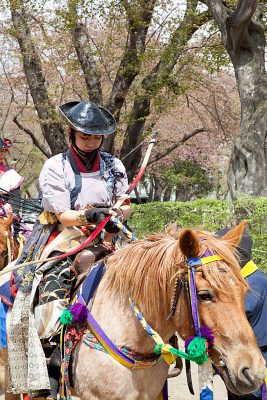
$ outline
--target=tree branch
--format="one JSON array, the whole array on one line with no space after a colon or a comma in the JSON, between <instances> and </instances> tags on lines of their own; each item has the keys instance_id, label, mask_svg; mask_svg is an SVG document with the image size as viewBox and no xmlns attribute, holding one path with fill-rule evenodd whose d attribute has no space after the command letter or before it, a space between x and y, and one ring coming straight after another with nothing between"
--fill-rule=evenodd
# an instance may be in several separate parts
<instances>
[{"instance_id":1,"label":"tree branch","mask_svg":"<svg viewBox=\"0 0 267 400\"><path fill-rule=\"evenodd\" d=\"M198 2L193 0L187 4L187 8L184 15L184 19L173 33L161 56L159 61L156 65L144 78L141 83L141 91L135 97L131 114L131 123L127 128L123 143L121 154L123 156L128 153L130 148L135 146L140 141L139 138L143 132L146 120L150 112L151 102L161 88L166 86L169 81L169 77L179 58L184 53L184 47L192 37L197 30L210 19L210 15L207 11L200 13L196 10ZM133 156L127 158L126 168L131 179L130 173L135 169L139 162L141 155L137 153Z\"/></svg>"},{"instance_id":2,"label":"tree branch","mask_svg":"<svg viewBox=\"0 0 267 400\"><path fill-rule=\"evenodd\" d=\"M19 121L18 120L16 115L13 119L13 121L19 128L20 129L30 136L32 140L34 145L48 158L49 158L53 155L47 151L36 138L32 131L27 128L23 127Z\"/></svg>"},{"instance_id":3,"label":"tree branch","mask_svg":"<svg viewBox=\"0 0 267 400\"><path fill-rule=\"evenodd\" d=\"M238 4L235 11L229 16L226 22L226 25L228 37L228 45L229 49L234 51L234 53L238 53L241 46L245 48L250 47L250 37L248 29L250 24L253 23L252 20L253 14L255 13L257 6L257 0L239 0Z\"/></svg>"},{"instance_id":4,"label":"tree branch","mask_svg":"<svg viewBox=\"0 0 267 400\"><path fill-rule=\"evenodd\" d=\"M107 107L115 116L118 119L127 93L133 81L139 72L142 60L142 56L144 53L146 46L146 37L151 21L155 4L155 0L138 0L136 6L132 4L130 6L126 1L122 2L126 11L128 22L128 37L123 55L114 82Z\"/></svg>"},{"instance_id":5,"label":"tree branch","mask_svg":"<svg viewBox=\"0 0 267 400\"><path fill-rule=\"evenodd\" d=\"M221 0L201 0L201 2L207 6L210 12L214 18L219 28L223 38L223 40L226 44L227 36L225 24L230 12L229 8L225 6L225 3Z\"/></svg>"},{"instance_id":6,"label":"tree branch","mask_svg":"<svg viewBox=\"0 0 267 400\"><path fill-rule=\"evenodd\" d=\"M9 4L11 13L14 31L14 35L18 42L21 51L23 67L25 75L30 91L33 102L39 118L42 131L46 141L50 148L53 154L57 154L67 148L66 138L63 130L58 118L55 108L52 104L46 87L45 76L42 69L42 63L38 48L35 44L31 31L30 21L26 9L27 2L24 0L10 0Z\"/></svg>"},{"instance_id":7,"label":"tree branch","mask_svg":"<svg viewBox=\"0 0 267 400\"><path fill-rule=\"evenodd\" d=\"M205 128L198 128L189 133L184 135L182 139L166 149L163 153L159 154L147 164L148 166L153 164L168 155L178 147L199 133L201 133L209 130Z\"/></svg>"},{"instance_id":8,"label":"tree branch","mask_svg":"<svg viewBox=\"0 0 267 400\"><path fill-rule=\"evenodd\" d=\"M85 24L80 21L77 11L77 0L68 0L69 17L71 22L72 29L71 30L73 41L77 56L84 74L87 89L90 100L100 105L104 104L103 103L102 90L101 86L100 73L97 66L96 61L92 53L89 36L87 32Z\"/></svg>"}]
</instances>

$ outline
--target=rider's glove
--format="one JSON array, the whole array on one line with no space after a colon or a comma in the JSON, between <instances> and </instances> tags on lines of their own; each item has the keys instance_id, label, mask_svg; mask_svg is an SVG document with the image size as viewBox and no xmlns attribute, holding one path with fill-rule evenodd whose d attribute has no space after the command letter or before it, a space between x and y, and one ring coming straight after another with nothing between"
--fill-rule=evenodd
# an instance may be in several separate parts
<instances>
[{"instance_id":1,"label":"rider's glove","mask_svg":"<svg viewBox=\"0 0 267 400\"><path fill-rule=\"evenodd\" d=\"M109 208L90 208L92 209L85 210L84 215L88 223L100 223L108 214L109 216Z\"/></svg>"}]
</instances>

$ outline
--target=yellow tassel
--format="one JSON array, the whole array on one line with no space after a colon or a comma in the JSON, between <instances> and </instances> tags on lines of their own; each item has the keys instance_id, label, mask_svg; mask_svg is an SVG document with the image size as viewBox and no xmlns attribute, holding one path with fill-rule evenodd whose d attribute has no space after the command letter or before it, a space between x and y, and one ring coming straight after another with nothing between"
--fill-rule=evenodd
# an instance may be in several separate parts
<instances>
[{"instance_id":1,"label":"yellow tassel","mask_svg":"<svg viewBox=\"0 0 267 400\"><path fill-rule=\"evenodd\" d=\"M171 345L167 344L163 344L162 348L161 349L161 354L167 364L170 365L175 362L176 358L176 356L170 352L171 347L172 349Z\"/></svg>"},{"instance_id":2,"label":"yellow tassel","mask_svg":"<svg viewBox=\"0 0 267 400\"><path fill-rule=\"evenodd\" d=\"M44 225L53 224L57 222L58 221L57 217L52 213L47 211L43 211L38 218L39 221Z\"/></svg>"}]
</instances>

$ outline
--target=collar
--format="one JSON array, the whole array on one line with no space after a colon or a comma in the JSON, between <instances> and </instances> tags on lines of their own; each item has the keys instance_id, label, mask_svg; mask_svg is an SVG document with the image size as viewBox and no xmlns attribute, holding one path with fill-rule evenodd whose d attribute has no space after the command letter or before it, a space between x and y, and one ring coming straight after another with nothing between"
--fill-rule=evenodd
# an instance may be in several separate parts
<instances>
[{"instance_id":1,"label":"collar","mask_svg":"<svg viewBox=\"0 0 267 400\"><path fill-rule=\"evenodd\" d=\"M70 149L70 151L73 158L80 172L84 173L88 173L88 171L84 164L83 160L80 157L76 152L73 146L71 144ZM92 169L90 172L96 172L100 170L100 159L99 150L96 155Z\"/></svg>"}]
</instances>

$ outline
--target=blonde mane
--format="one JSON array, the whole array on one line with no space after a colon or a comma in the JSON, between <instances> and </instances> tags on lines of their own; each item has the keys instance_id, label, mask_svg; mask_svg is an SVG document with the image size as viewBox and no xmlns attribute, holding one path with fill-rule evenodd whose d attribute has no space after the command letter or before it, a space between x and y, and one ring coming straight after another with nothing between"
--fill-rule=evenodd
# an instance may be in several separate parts
<instances>
[{"instance_id":1,"label":"blonde mane","mask_svg":"<svg viewBox=\"0 0 267 400\"><path fill-rule=\"evenodd\" d=\"M107 263L107 271L105 275L106 287L116 293L118 292L125 296L130 295L138 305L142 305L142 311L145 313L148 309L154 313L164 312L167 316L169 312L174 288L174 283L177 276L185 271L185 257L181 252L179 246L179 240L180 232L176 230L176 226L170 225L165 232L151 235L144 239L135 241L124 247L108 258ZM200 257L206 250L210 250L220 255L223 259L222 261L216 261L202 267L203 275L208 281L213 288L226 292L228 291L227 283L225 279L225 273L221 273L222 269L227 272L242 285L247 286L241 275L240 268L235 255L235 251L231 243L218 238L209 232L198 230L193 230L197 237L202 239L200 242Z\"/></svg>"}]
</instances>

